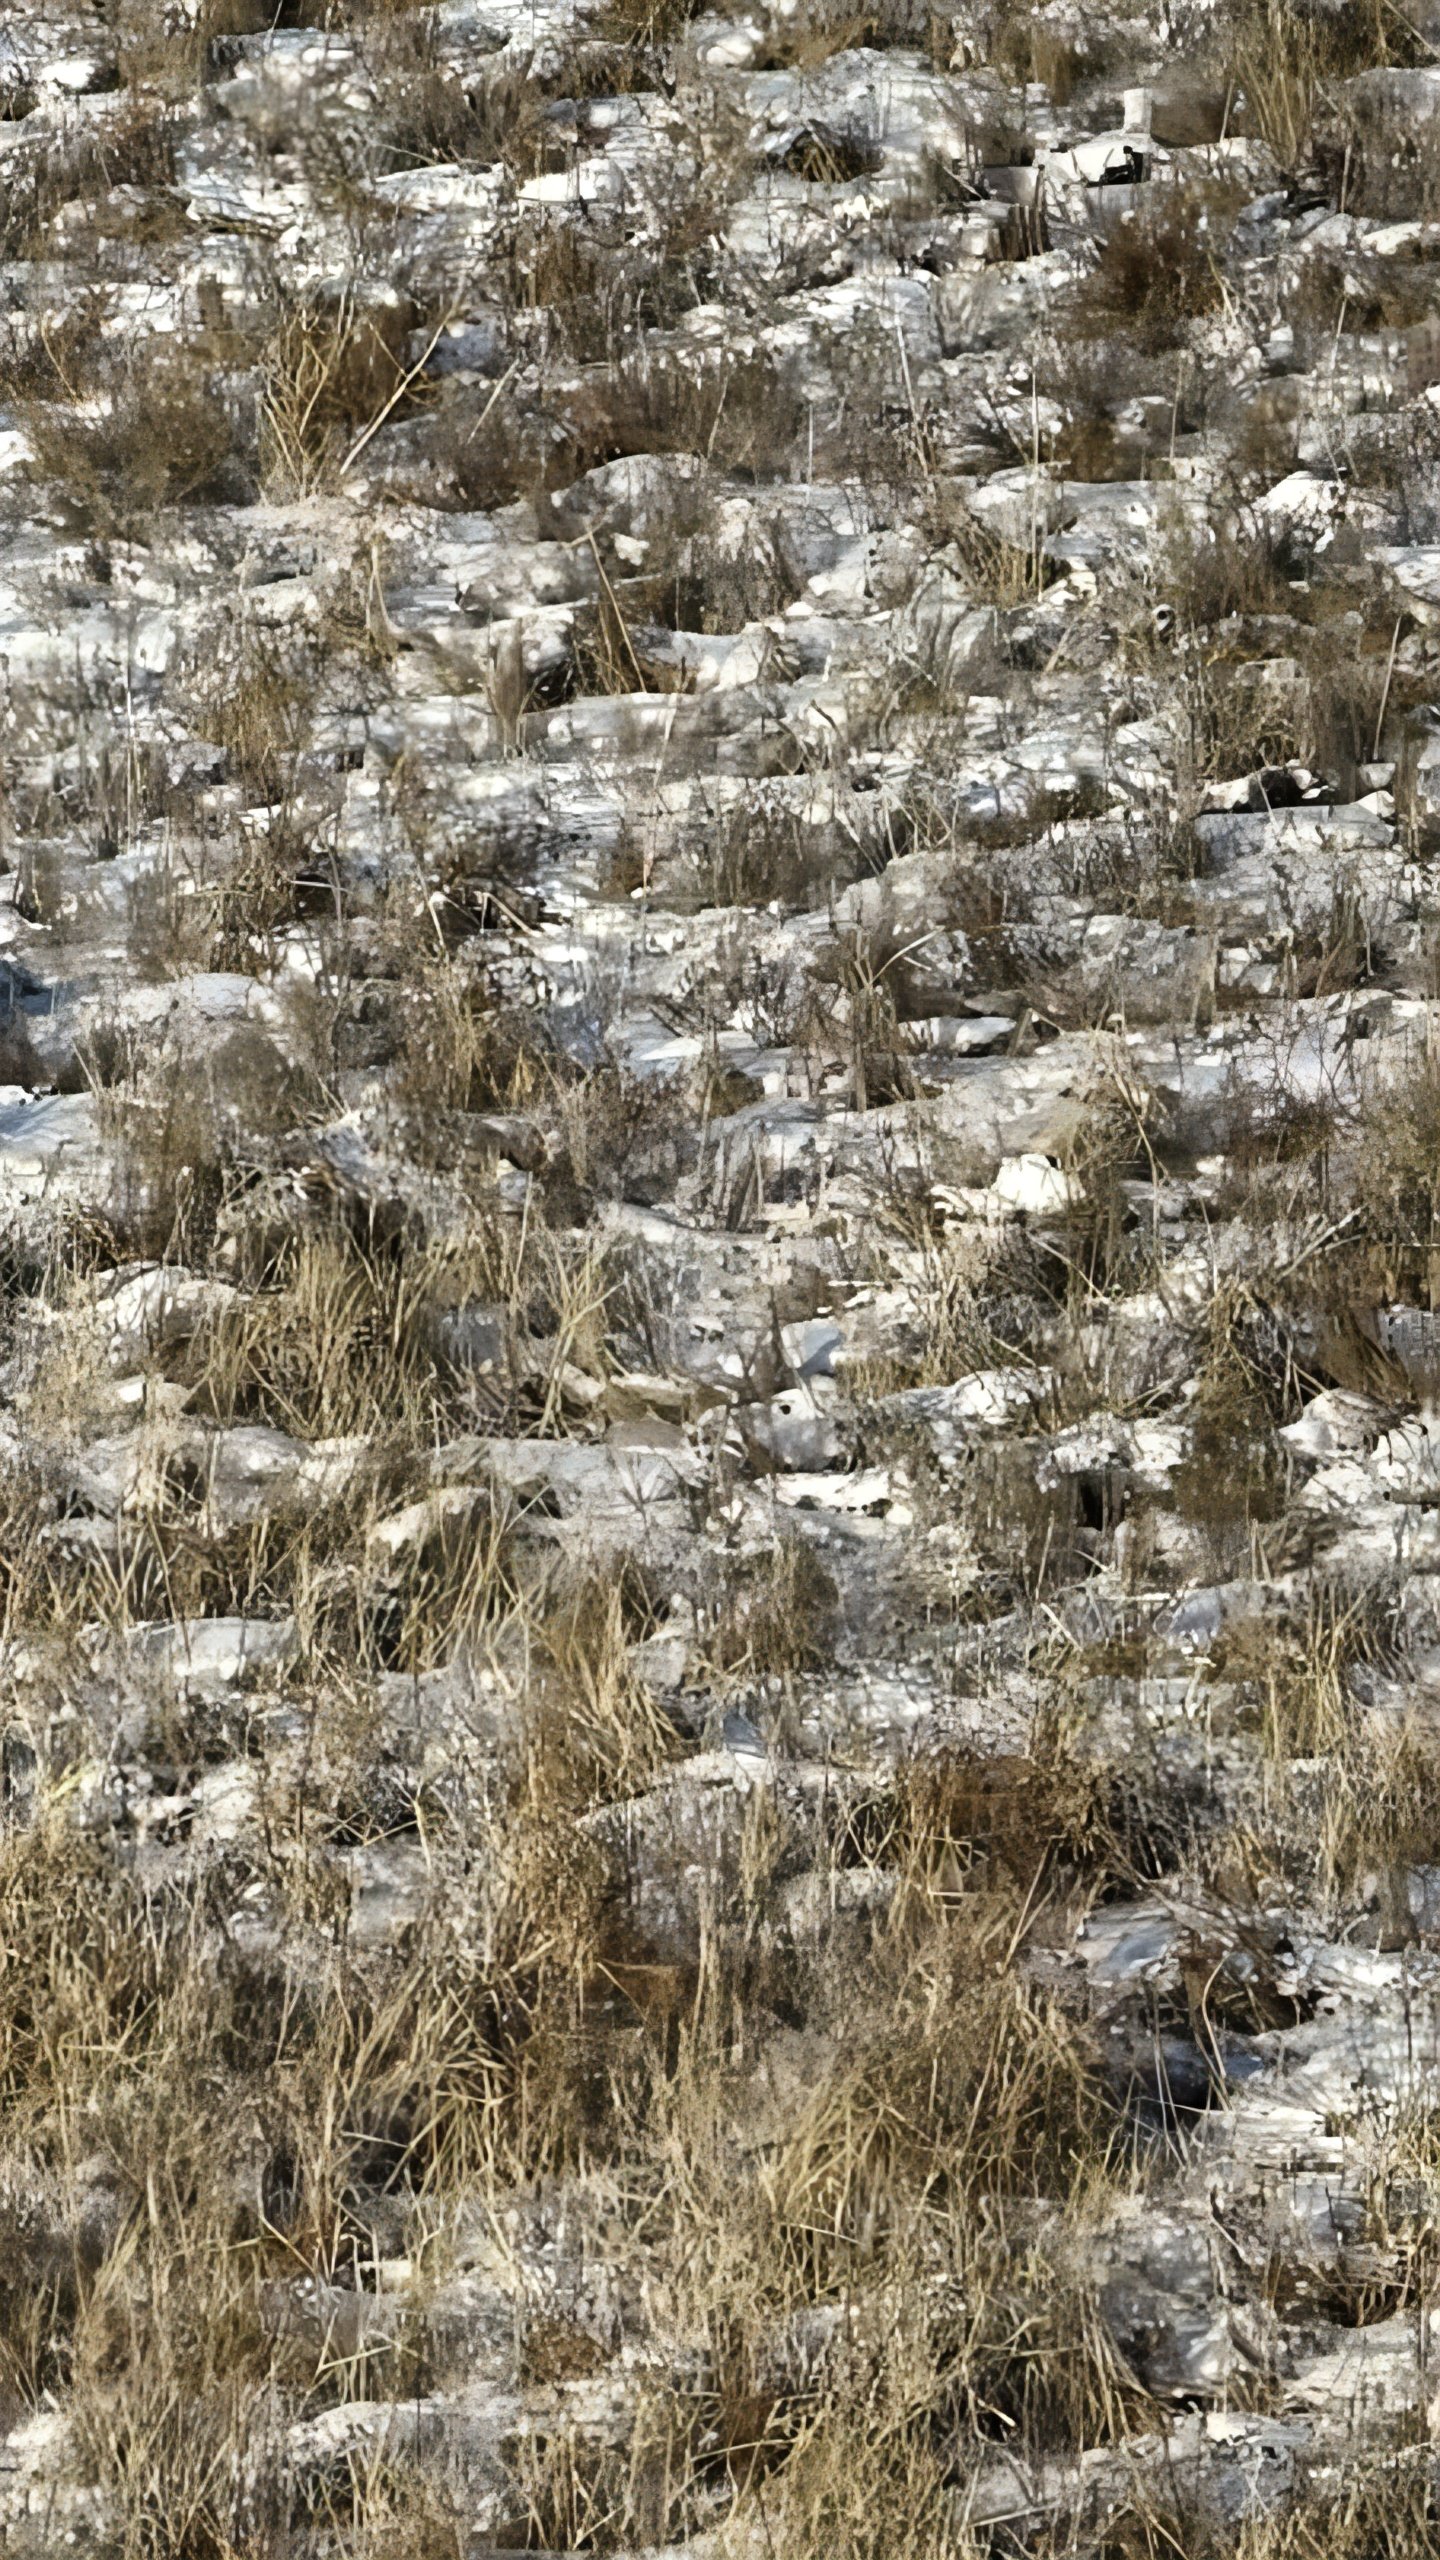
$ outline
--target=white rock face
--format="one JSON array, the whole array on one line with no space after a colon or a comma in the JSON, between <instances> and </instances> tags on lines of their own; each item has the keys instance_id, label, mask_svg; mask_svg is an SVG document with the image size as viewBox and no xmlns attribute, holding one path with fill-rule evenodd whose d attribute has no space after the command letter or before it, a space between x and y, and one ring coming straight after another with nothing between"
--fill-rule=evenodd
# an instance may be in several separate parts
<instances>
[{"instance_id":1,"label":"white rock face","mask_svg":"<svg viewBox=\"0 0 1440 2560\"><path fill-rule=\"evenodd\" d=\"M1059 1214L1069 1207L1079 1191L1072 1177L1042 1154L1024 1153L1003 1160L997 1172L989 1194L1001 1211L1016 1214Z\"/></svg>"},{"instance_id":2,"label":"white rock face","mask_svg":"<svg viewBox=\"0 0 1440 2560\"><path fill-rule=\"evenodd\" d=\"M294 1659L298 1648L293 1622L216 1618L134 1629L128 1651L137 1667L183 1694L226 1689L264 1675Z\"/></svg>"}]
</instances>

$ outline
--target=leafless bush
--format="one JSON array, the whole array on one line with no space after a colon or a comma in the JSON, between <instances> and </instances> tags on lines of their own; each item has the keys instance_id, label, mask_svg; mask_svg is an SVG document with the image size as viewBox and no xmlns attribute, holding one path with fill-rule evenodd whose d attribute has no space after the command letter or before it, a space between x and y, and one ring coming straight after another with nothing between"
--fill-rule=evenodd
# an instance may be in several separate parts
<instances>
[{"instance_id":1,"label":"leafless bush","mask_svg":"<svg viewBox=\"0 0 1440 2560\"><path fill-rule=\"evenodd\" d=\"M403 304L390 298L367 301L347 289L333 299L283 297L261 357L263 387L260 416L260 468L263 485L278 495L300 496L334 479L359 452L377 427L423 395L423 375L408 359L408 314Z\"/></svg>"},{"instance_id":2,"label":"leafless bush","mask_svg":"<svg viewBox=\"0 0 1440 2560\"><path fill-rule=\"evenodd\" d=\"M773 27L765 59L767 67L813 69L835 55L862 46L880 49L895 47L929 53L941 68L948 59L948 24L925 0L875 0L875 5L852 7L844 0L823 0L823 5L809 13L802 24L797 18Z\"/></svg>"},{"instance_id":3,"label":"leafless bush","mask_svg":"<svg viewBox=\"0 0 1440 2560\"><path fill-rule=\"evenodd\" d=\"M1145 353L1156 354L1182 344L1190 321L1221 308L1224 296L1223 265L1226 238L1239 206L1237 198L1221 189L1179 184L1154 188L1154 205L1126 215L1108 229L1097 265L1079 302L1084 326L1092 332L1123 330Z\"/></svg>"},{"instance_id":4,"label":"leafless bush","mask_svg":"<svg viewBox=\"0 0 1440 2560\"><path fill-rule=\"evenodd\" d=\"M12 258L34 255L50 222L63 207L92 200L119 186L162 190L174 182L174 120L162 105L136 97L125 99L114 113L30 146L22 131L19 147L7 154L5 199L0 208L0 254Z\"/></svg>"},{"instance_id":5,"label":"leafless bush","mask_svg":"<svg viewBox=\"0 0 1440 2560\"><path fill-rule=\"evenodd\" d=\"M712 364L666 352L628 360L605 382L587 386L566 403L565 424L575 474L627 453L666 452L701 455L720 469L757 482L781 475L801 433L804 410L770 358L762 353Z\"/></svg>"},{"instance_id":6,"label":"leafless bush","mask_svg":"<svg viewBox=\"0 0 1440 2560\"><path fill-rule=\"evenodd\" d=\"M162 341L88 369L79 383L70 380L64 400L32 400L21 407L34 475L60 485L101 530L130 526L156 509L200 498L232 498L246 494L248 477L233 418L221 389L206 378L187 348ZM47 353L56 376L68 370L66 350L54 344Z\"/></svg>"}]
</instances>

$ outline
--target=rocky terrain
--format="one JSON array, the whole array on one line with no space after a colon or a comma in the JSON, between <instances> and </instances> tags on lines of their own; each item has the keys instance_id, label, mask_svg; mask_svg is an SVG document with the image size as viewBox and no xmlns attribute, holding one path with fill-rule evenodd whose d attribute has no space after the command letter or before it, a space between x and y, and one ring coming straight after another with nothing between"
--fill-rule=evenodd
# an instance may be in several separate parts
<instances>
[{"instance_id":1,"label":"rocky terrain","mask_svg":"<svg viewBox=\"0 0 1440 2560\"><path fill-rule=\"evenodd\" d=\"M1156 0L1132 17L1058 0L435 0L9 0L0 50L0 2547L26 2560L478 2560L501 2551L749 2560L1415 2558L1440 2524L1440 486L1440 9L1433 0Z\"/></svg>"}]
</instances>

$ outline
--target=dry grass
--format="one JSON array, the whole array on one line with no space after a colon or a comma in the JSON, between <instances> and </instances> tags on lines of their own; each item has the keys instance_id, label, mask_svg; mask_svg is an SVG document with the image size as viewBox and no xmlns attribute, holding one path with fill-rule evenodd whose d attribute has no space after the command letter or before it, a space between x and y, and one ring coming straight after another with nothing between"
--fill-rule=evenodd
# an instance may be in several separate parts
<instances>
[{"instance_id":1,"label":"dry grass","mask_svg":"<svg viewBox=\"0 0 1440 2560\"><path fill-rule=\"evenodd\" d=\"M782 477L803 428L805 409L768 355L739 356L716 364L690 362L661 352L624 363L604 382L586 385L569 404L566 422L571 448L566 477L631 452L695 454L746 481Z\"/></svg>"},{"instance_id":2,"label":"dry grass","mask_svg":"<svg viewBox=\"0 0 1440 2560\"><path fill-rule=\"evenodd\" d=\"M821 0L821 5L772 27L763 61L764 67L812 70L841 53L857 48L914 50L930 57L938 68L948 67L950 36L947 21L924 0L874 0L874 5L854 7L849 0Z\"/></svg>"},{"instance_id":3,"label":"dry grass","mask_svg":"<svg viewBox=\"0 0 1440 2560\"><path fill-rule=\"evenodd\" d=\"M1042 1765L999 1788L971 1768L916 1768L883 1811L807 1838L833 1888L857 1867L884 1888L840 1964L785 1919L788 1815L758 1797L708 1881L708 1918L677 1945L650 1940L603 1816L677 1770L677 1737L631 1669L628 1644L653 1621L643 1577L616 1572L554 1592L523 1573L513 1523L477 1502L459 1539L418 1548L398 1587L366 1565L375 1526L448 1421L428 1328L433 1308L474 1292L524 1311L562 1279L554 1249L500 1230L466 1260L316 1242L258 1296L216 1316L166 1360L197 1418L265 1423L306 1439L363 1433L377 1461L331 1513L207 1539L182 1488L127 1530L108 1582L48 1538L43 1502L7 1540L6 1631L73 1644L83 1620L123 1637L141 1613L293 1610L305 1631L301 1751L258 1774L259 1817L233 1855L259 1935L234 1930L230 1866L202 1856L152 1880L73 1823L61 1765L47 1766L35 1818L0 1847L0 2063L11 2192L29 2196L0 2294L4 2382L20 2405L63 2391L76 2449L125 2560L278 2560L316 2488L286 2467L284 2427L340 2401L420 2393L437 2368L423 2304L360 2351L284 2307L303 2278L363 2306L374 2260L421 2250L455 2197L499 2211L518 2183L602 2176L672 2344L616 2444L563 2428L508 2453L511 2529L566 2540L685 2531L730 2506L801 2546L873 2554L880 2517L940 2550L967 2472L996 2421L1035 2450L1104 2438L1140 2407L1082 2275L1078 2231L1120 2170L1120 2117L1083 2019L1016 1969L1041 1901L1103 1859L1103 1825ZM498 1764L459 1753L442 1788L398 1793L366 1685L378 1668L427 1669L463 1640L528 1662L522 1722ZM835 1589L798 1540L733 1577L713 1643L727 1677L788 1683L825 1666L834 1639ZM323 2484L323 2527L343 2548L446 2548L445 2501L378 2468ZM350 1935L347 1843L423 1832L430 1883L414 1926L382 1951ZM194 1717L158 1702L179 1787L212 1748ZM786 2343L786 2323L820 2305L844 2345L816 2365ZM606 2346L558 2344L536 2323L531 2372L606 2365ZM576 1355L581 1290L603 1299L591 1269L552 1329L557 1361ZM811 2055L798 2095L788 2075L797 2034Z\"/></svg>"},{"instance_id":4,"label":"dry grass","mask_svg":"<svg viewBox=\"0 0 1440 2560\"><path fill-rule=\"evenodd\" d=\"M690 0L615 0L565 47L457 68L452 27L406 0L213 0L182 27L130 0L108 19L119 102L52 154L13 157L0 250L34 256L82 241L98 280L164 248L177 140L249 30L349 32L378 103L321 209L346 282L293 289L264 253L201 233L251 320L110 358L104 300L7 324L2 375L38 480L66 509L66 578L125 597L165 565L158 517L259 495L256 561L279 590L206 629L200 659L69 737L26 740L6 806L34 1025L17 1000L3 1070L39 1083L73 975L127 956L154 987L222 969L256 981L249 1021L180 1037L99 1021L68 1081L89 1088L116 1177L102 1206L0 1253L0 1366L27 1457L0 1486L0 2412L64 2428L80 2560L455 2560L506 2550L621 2555L686 2545L778 2560L1418 2560L1436 2530L1404 2461L1221 2534L1138 2493L1112 2531L1057 2520L982 2538L968 2521L999 2456L1070 2462L1173 2423L1101 2277L1193 2130L1138 2099L1125 2000L1076 1948L1078 1924L1138 1900L1214 1890L1215 1948L1197 1925L1161 1998L1204 2060L1223 2040L1276 2035L1305 2004L1276 1984L1274 1904L1406 1941L1412 1868L1436 1862L1436 1749L1420 1718L1362 1712L1367 1678L1399 1681L1409 1637L1385 1593L1335 1585L1210 1649L1165 1648L1174 1585L1289 1565L1291 1463L1278 1426L1340 1374L1374 1306L1436 1304L1440 1087L1428 1053L1355 1110L1228 1101L1219 1192L1190 1151L1188 1064L1169 1103L1139 1079L1116 993L1050 961L1040 929L1160 923L1202 937L1187 832L1200 787L1290 754L1341 781L1434 692L1429 644L1235 502L1097 595L964 504L977 455L1142 477L1233 442L1254 493L1303 449L1278 373L1243 421L1205 360L1206 324L1258 298L1237 204L1217 186L1161 185L1108 232L1049 352L996 335L936 379L885 321L821 329L793 368L786 297L950 270L967 254L958 172L763 288L731 222L753 146L739 113L683 115ZM1412 40L1382 1L1322 16L1267 0L1232 16L1219 51L1237 104L1289 176L1350 206L1428 202L1429 167L1392 165L1335 86ZM640 940L559 879L606 759L554 751L574 699L677 691L673 633L775 623L762 706L672 703L648 817L605 889L639 894ZM924 0L827 1L771 27L761 72L806 73L859 46L1037 81L1059 106L1102 60L1086 29L1010 0L963 25ZM1125 1326L1159 1333L1175 1235L1193 1267L1312 1215L1346 1221L1322 1280L1301 1260L1169 1328L1190 1360L1157 1386L1124 1367ZM487 529L449 527L440 678L427 652L429 512L518 509L571 645L533 686ZM1366 2237L1401 2262L1398 2301L1434 2293L1435 2126L1423 2107L1375 2137ZM486 263L380 224L353 173L437 165L494 171L503 209ZM966 815L972 751L1017 759L1075 700L1141 744L1101 780ZM800 1365L792 1326L842 1320L831 1400L849 1485L766 1482L775 1395ZM1316 1009L1370 982L1380 961L1358 890L1255 966ZM1302 343L1406 324L1425 276L1343 267L1263 313ZM861 655L929 580L990 610L963 683ZM783 622L827 533L831 485L866 508L871 593L824 633ZM1068 1207L1030 1219L966 1197L1057 1091ZM107 1287L151 1263L225 1284L149 1347L107 1347ZM516 191L607 147L620 170L642 116L664 173L619 208L539 206ZM155 1638L235 1616L287 1640L231 1688L164 1668ZM1023 1363L1059 1380L1007 1430L942 1392ZM806 130L785 181L831 188L876 171L880 144ZM484 339L486 377L432 378L418 350L452 311ZM1388 494L1421 531L1432 456L1397 431ZM295 2429L363 2404L378 2432L359 2451L307 2452ZM385 535L325 557L369 462ZM808 1133L799 1172L770 1174L758 1095ZM672 457L600 509L585 474L627 457ZM1183 1424L1143 1462L1111 1452L1128 1423ZM293 1477L226 1511L227 1465ZM683 326L698 305L729 313L728 353ZM1124 775L1189 732L1164 788ZM755 1716L767 1753L725 1744L724 1710Z\"/></svg>"},{"instance_id":5,"label":"dry grass","mask_svg":"<svg viewBox=\"0 0 1440 2560\"><path fill-rule=\"evenodd\" d=\"M1282 538L1243 512L1236 517L1217 510L1206 521L1179 514L1165 527L1156 565L1156 589L1171 605L1184 626L1201 632L1221 623L1289 612L1293 599Z\"/></svg>"},{"instance_id":6,"label":"dry grass","mask_svg":"<svg viewBox=\"0 0 1440 2560\"><path fill-rule=\"evenodd\" d=\"M1226 242L1240 204L1235 195L1221 187L1179 182L1154 190L1159 202L1143 211L1126 214L1107 228L1098 262L1079 301L1082 328L1095 336L1120 332L1145 355L1152 356L1183 345L1190 322L1223 309L1225 298L1224 263Z\"/></svg>"},{"instance_id":7,"label":"dry grass","mask_svg":"<svg viewBox=\"0 0 1440 2560\"><path fill-rule=\"evenodd\" d=\"M379 2464L297 2479L284 2429L341 2401L422 2395L446 2367L424 2290L361 2350L287 2306L300 2279L334 2288L342 2308L374 2302L374 2262L430 2252L443 2289L446 2210L461 2199L494 2218L545 2180L604 2197L611 2253L644 2284L656 2346L618 2434L567 2415L503 2448L505 2531L549 2549L687 2535L727 2514L791 2549L954 2551L968 2484L998 2436L1033 2458L1114 2442L1155 2415L1112 2340L1090 2271L1093 2234L1140 2170L1124 2102L1082 2000L1055 1989L1042 1960L1092 1894L1133 1889L1154 1847L1130 1832L1119 1781L1041 1731L1027 1760L915 1759L886 1790L842 1788L801 1812L764 1789L744 1800L701 1872L684 1822L684 1750L629 1658L656 1615L645 1575L624 1568L560 1584L525 1560L525 1524L479 1498L458 1530L421 1541L399 1577L374 1570L376 1521L424 1487L423 1459L455 1417L429 1328L435 1309L473 1294L525 1315L565 1285L556 1244L500 1226L456 1256L319 1240L167 1360L196 1417L270 1424L307 1440L363 1433L377 1461L331 1514L207 1542L182 1498L136 1523L107 1587L37 1535L47 1522L25 1498L7 1552L7 1629L73 1644L86 1620L122 1636L142 1612L293 1611L308 1650L290 1697L305 1743L259 1777L259 1817L229 1856L264 1929L235 1930L231 1865L203 1856L153 1880L76 1827L55 1766L33 1821L0 1847L0 2059L10 2188L28 2198L0 2295L4 2383L20 2406L59 2392L125 2560L281 2560L307 2514L323 2548L444 2552L459 2526L444 2489ZM736 1570L718 1600L709 1648L725 1680L783 1695L833 1664L839 1595L813 1548L795 1538ZM369 1686L382 1671L438 1668L459 1644L525 1667L520 1721L497 1760L455 1744L442 1783L399 1782ZM1262 1669L1274 1764L1327 1745L1344 1723L1343 1670L1359 1640L1342 1614ZM350 1844L423 1837L428 1880L416 1919L381 1951L351 1929ZM1347 1755L1325 1853L1346 1875L1425 1798L1422 1761L1392 1761L1386 1798ZM525 2388L542 2393L609 2373L614 2342L543 2310L525 2328ZM606 1285L575 1265L550 1338L557 1363L574 1359ZM666 1893L646 1903L624 1845L671 1786L674 1827L647 1850ZM994 1488L993 1542L1011 1577L1026 1518L1012 1485ZM207 1747L193 1715L162 1706L180 1788ZM811 1867L819 1919L801 1930L787 1888ZM470 1076L463 1021L452 1072Z\"/></svg>"},{"instance_id":8,"label":"dry grass","mask_svg":"<svg viewBox=\"0 0 1440 2560\"><path fill-rule=\"evenodd\" d=\"M340 1737L334 1731L299 1795L273 1800L248 1870L274 1925L265 1953L243 1954L200 1885L152 1893L75 1835L59 1801L0 1854L0 2078L10 2095L8 2161L99 2182L104 2208L23 2242L22 2281L3 2290L6 2380L20 2399L61 2381L121 2551L154 2560L275 2551L295 2493L279 2449L284 2422L340 2400L424 2389L428 2352L423 2322L339 2363L324 2333L276 2319L276 2302L298 2277L353 2287L382 2226L420 2231L430 2207L465 2186L499 2201L516 2179L607 2169L629 2246L643 2247L682 2360L641 2399L619 2452L584 2436L517 2449L511 2494L535 2532L686 2530L720 2502L772 2516L788 2539L869 2554L878 2513L936 2533L994 2410L1032 2448L1089 2440L1121 2423L1136 2399L1085 2293L1062 2216L1017 2254L1007 2217L1048 2195L1083 2220L1104 2184L1114 2113L1082 2030L1012 1970L1026 1915L1007 1878L1053 1819L1034 1792L1001 1825L997 1855L957 1870L955 1843L982 1828L978 1804L935 1775L910 1787L884 1852L902 1891L851 1972L797 1962L776 1922L776 1843L750 1824L710 1954L681 1969L685 1998L653 2002L664 1971L637 1941L584 1815L664 1769L667 1735L625 1673L618 1593L594 1587L540 1626L529 1733L498 1794L468 1794L460 1829L436 1808L434 1897L406 1949L375 1957L347 1944L331 1840ZM768 2004L782 2000L823 2058L798 2105L770 2080ZM815 2302L836 2306L846 2345L807 2373L783 2345L785 2319ZM380 2478L354 2487L373 2531L388 2511Z\"/></svg>"},{"instance_id":9,"label":"dry grass","mask_svg":"<svg viewBox=\"0 0 1440 2560\"><path fill-rule=\"evenodd\" d=\"M1200 1526L1212 1544L1218 1572L1242 1570L1249 1559L1253 1525L1275 1519L1284 1508L1285 1484L1282 1456L1264 1380L1256 1374L1232 1328L1228 1310L1221 1305L1214 1318L1211 1351L1192 1410L1187 1453L1173 1480L1175 1502L1182 1516Z\"/></svg>"},{"instance_id":10,"label":"dry grass","mask_svg":"<svg viewBox=\"0 0 1440 2560\"><path fill-rule=\"evenodd\" d=\"M118 71L125 89L179 99L191 94L204 77L212 57L212 49L225 38L260 33L270 22L262 0L204 0L179 23L170 13L158 13L149 0L119 0L114 15Z\"/></svg>"},{"instance_id":11,"label":"dry grass","mask_svg":"<svg viewBox=\"0 0 1440 2560\"><path fill-rule=\"evenodd\" d=\"M718 1601L711 1650L718 1671L752 1680L784 1682L803 1672L822 1669L831 1657L839 1621L839 1593L833 1577L815 1551L798 1537L783 1538L773 1552L735 1566Z\"/></svg>"},{"instance_id":12,"label":"dry grass","mask_svg":"<svg viewBox=\"0 0 1440 2560\"><path fill-rule=\"evenodd\" d=\"M294 299L283 302L263 352L259 471L267 492L283 499L303 496L342 477L379 427L420 395L423 379L408 357L408 313L394 298L363 302L348 287L333 299Z\"/></svg>"},{"instance_id":13,"label":"dry grass","mask_svg":"<svg viewBox=\"0 0 1440 2560\"><path fill-rule=\"evenodd\" d=\"M1296 0L1243 0L1231 15L1228 69L1236 91L1237 122L1263 139L1286 176L1298 176L1314 169L1317 150L1334 118L1337 85L1373 68L1429 59L1427 48L1406 12L1373 0L1340 11L1296 5ZM1347 207L1359 209L1348 189L1350 152L1342 145L1325 153L1330 175L1346 188Z\"/></svg>"},{"instance_id":14,"label":"dry grass","mask_svg":"<svg viewBox=\"0 0 1440 2560\"><path fill-rule=\"evenodd\" d=\"M1396 1302L1432 1307L1440 1277L1440 1188L1436 1172L1440 1130L1440 1066L1427 1043L1418 1044L1396 1075L1373 1080L1362 1097L1358 1117L1337 1164L1340 1203L1358 1213L1358 1232L1341 1279L1354 1286L1356 1305Z\"/></svg>"},{"instance_id":15,"label":"dry grass","mask_svg":"<svg viewBox=\"0 0 1440 2560\"><path fill-rule=\"evenodd\" d=\"M283 805L293 798L321 674L307 634L296 639L248 627L241 621L204 666L196 669L194 708L197 730L224 750L228 777L239 785L247 805Z\"/></svg>"},{"instance_id":16,"label":"dry grass","mask_svg":"<svg viewBox=\"0 0 1440 2560\"><path fill-rule=\"evenodd\" d=\"M248 480L236 430L221 391L206 378L187 349L158 340L120 360L72 374L71 365L83 360L78 345L45 344L41 339L61 396L23 402L19 411L32 458L30 469L43 482L57 484L101 532L133 529L157 510L196 499L230 499L247 494Z\"/></svg>"},{"instance_id":17,"label":"dry grass","mask_svg":"<svg viewBox=\"0 0 1440 2560\"><path fill-rule=\"evenodd\" d=\"M9 259L31 256L43 247L49 225L65 206L87 203L120 186L162 190L173 181L176 129L170 113L156 101L126 96L112 112L88 125L72 125L58 141L31 146L22 134L20 148L7 155L5 200L0 209L0 252Z\"/></svg>"}]
</instances>

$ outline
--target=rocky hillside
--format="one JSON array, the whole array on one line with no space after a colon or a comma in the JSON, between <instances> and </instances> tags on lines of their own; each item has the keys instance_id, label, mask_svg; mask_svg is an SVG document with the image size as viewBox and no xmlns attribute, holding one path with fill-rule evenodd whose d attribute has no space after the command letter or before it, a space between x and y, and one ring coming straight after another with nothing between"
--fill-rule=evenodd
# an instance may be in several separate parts
<instances>
[{"instance_id":1,"label":"rocky hillside","mask_svg":"<svg viewBox=\"0 0 1440 2560\"><path fill-rule=\"evenodd\" d=\"M1054 0L172 0L9 0L0 60L0 2546L25 2560L486 2560L498 2551L712 2560L1421 2560L1440 2530L1440 1052L1440 4L1426 0L1156 0L1133 16Z\"/></svg>"}]
</instances>

